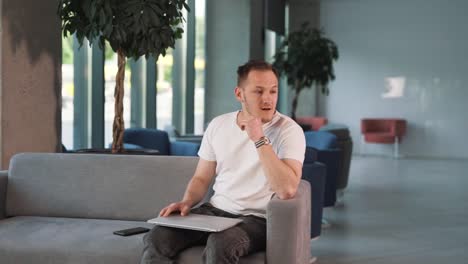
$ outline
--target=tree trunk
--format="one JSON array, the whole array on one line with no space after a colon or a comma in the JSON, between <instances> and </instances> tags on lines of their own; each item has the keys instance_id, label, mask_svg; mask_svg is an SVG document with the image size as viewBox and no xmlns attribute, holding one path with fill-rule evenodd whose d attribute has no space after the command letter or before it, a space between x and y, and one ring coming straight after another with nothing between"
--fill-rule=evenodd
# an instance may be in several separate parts
<instances>
[{"instance_id":1,"label":"tree trunk","mask_svg":"<svg viewBox=\"0 0 468 264\"><path fill-rule=\"evenodd\" d=\"M298 102L299 94L301 90L300 87L300 81L296 79L294 89L293 89L295 92L294 97L292 103L292 109L291 118L294 120L296 120L296 113Z\"/></svg>"},{"instance_id":2,"label":"tree trunk","mask_svg":"<svg viewBox=\"0 0 468 264\"><path fill-rule=\"evenodd\" d=\"M124 128L123 111L124 84L125 74L125 68L126 60L125 56L120 48L117 53L118 55L118 70L116 76L116 83L114 95L115 103L115 109L113 125L113 132L112 153L119 153L123 151L123 137L125 126Z\"/></svg>"}]
</instances>

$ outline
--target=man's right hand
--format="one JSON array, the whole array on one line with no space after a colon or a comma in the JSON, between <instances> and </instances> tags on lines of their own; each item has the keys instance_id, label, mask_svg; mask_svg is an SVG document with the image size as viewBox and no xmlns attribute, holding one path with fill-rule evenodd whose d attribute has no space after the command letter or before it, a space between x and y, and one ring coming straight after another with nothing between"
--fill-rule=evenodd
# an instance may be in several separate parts
<instances>
[{"instance_id":1,"label":"man's right hand","mask_svg":"<svg viewBox=\"0 0 468 264\"><path fill-rule=\"evenodd\" d=\"M167 206L160 211L159 216L166 217L170 215L171 213L176 212L180 212L181 217L182 216L184 216L188 215L191 208L191 204L189 202L185 201L179 201L181 202L172 203Z\"/></svg>"},{"instance_id":2,"label":"man's right hand","mask_svg":"<svg viewBox=\"0 0 468 264\"><path fill-rule=\"evenodd\" d=\"M211 182L215 176L216 168L216 161L208 161L200 158L194 175L190 181L185 192L184 196L181 201L170 204L164 208L160 211L159 216L166 217L175 212L180 212L180 216L185 216L189 214L191 207L201 201L205 195L208 189Z\"/></svg>"}]
</instances>

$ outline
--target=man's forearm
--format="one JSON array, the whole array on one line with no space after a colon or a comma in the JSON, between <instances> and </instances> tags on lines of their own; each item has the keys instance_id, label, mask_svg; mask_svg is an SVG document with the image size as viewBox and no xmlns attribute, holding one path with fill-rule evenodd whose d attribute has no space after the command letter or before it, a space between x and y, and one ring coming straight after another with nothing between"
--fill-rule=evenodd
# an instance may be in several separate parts
<instances>
[{"instance_id":1,"label":"man's forearm","mask_svg":"<svg viewBox=\"0 0 468 264\"><path fill-rule=\"evenodd\" d=\"M300 180L300 175L296 175L295 171L283 161L279 159L276 153L272 149L271 145L264 145L257 149L258 154L263 168L272 189L278 195L280 199L288 199L294 196L297 190L298 185Z\"/></svg>"},{"instance_id":2,"label":"man's forearm","mask_svg":"<svg viewBox=\"0 0 468 264\"><path fill-rule=\"evenodd\" d=\"M184 201L189 203L191 207L196 204L203 199L208 189L210 183L196 177L193 177L189 183L186 190L184 195L183 200Z\"/></svg>"}]
</instances>

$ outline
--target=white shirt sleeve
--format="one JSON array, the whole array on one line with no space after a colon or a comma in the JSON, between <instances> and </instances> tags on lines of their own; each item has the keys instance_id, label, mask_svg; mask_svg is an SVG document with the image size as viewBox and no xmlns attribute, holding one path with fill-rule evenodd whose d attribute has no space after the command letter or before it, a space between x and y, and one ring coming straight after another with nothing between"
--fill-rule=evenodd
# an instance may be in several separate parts
<instances>
[{"instance_id":1,"label":"white shirt sleeve","mask_svg":"<svg viewBox=\"0 0 468 264\"><path fill-rule=\"evenodd\" d=\"M203 136L200 148L198 152L198 156L203 159L209 161L216 161L216 156L213 148L211 143L213 135L213 120L208 126Z\"/></svg>"},{"instance_id":2,"label":"white shirt sleeve","mask_svg":"<svg viewBox=\"0 0 468 264\"><path fill-rule=\"evenodd\" d=\"M301 127L295 124L283 130L280 137L280 142L278 152L278 158L283 159L293 159L303 163L305 156L305 150L306 146L304 133Z\"/></svg>"}]
</instances>

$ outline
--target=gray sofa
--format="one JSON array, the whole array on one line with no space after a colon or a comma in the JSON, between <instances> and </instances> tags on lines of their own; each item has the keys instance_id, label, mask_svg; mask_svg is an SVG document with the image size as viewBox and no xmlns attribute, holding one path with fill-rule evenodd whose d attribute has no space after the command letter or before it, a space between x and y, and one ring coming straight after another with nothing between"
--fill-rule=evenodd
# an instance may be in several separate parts
<instances>
[{"instance_id":1,"label":"gray sofa","mask_svg":"<svg viewBox=\"0 0 468 264\"><path fill-rule=\"evenodd\" d=\"M16 155L11 160L9 170L0 172L0 263L139 263L142 247L142 234L128 237L114 236L113 231L137 226L152 227L146 220L155 217L162 207L181 198L187 184L195 169L198 159L194 157L105 155L101 154L60 154L26 153ZM286 201L273 198L267 208L267 251L244 257L240 263L260 263L279 264L308 263L310 250L309 236L310 232L310 185L302 180L296 198ZM201 263L201 247L187 249L179 257L179 263Z\"/></svg>"}]
</instances>

